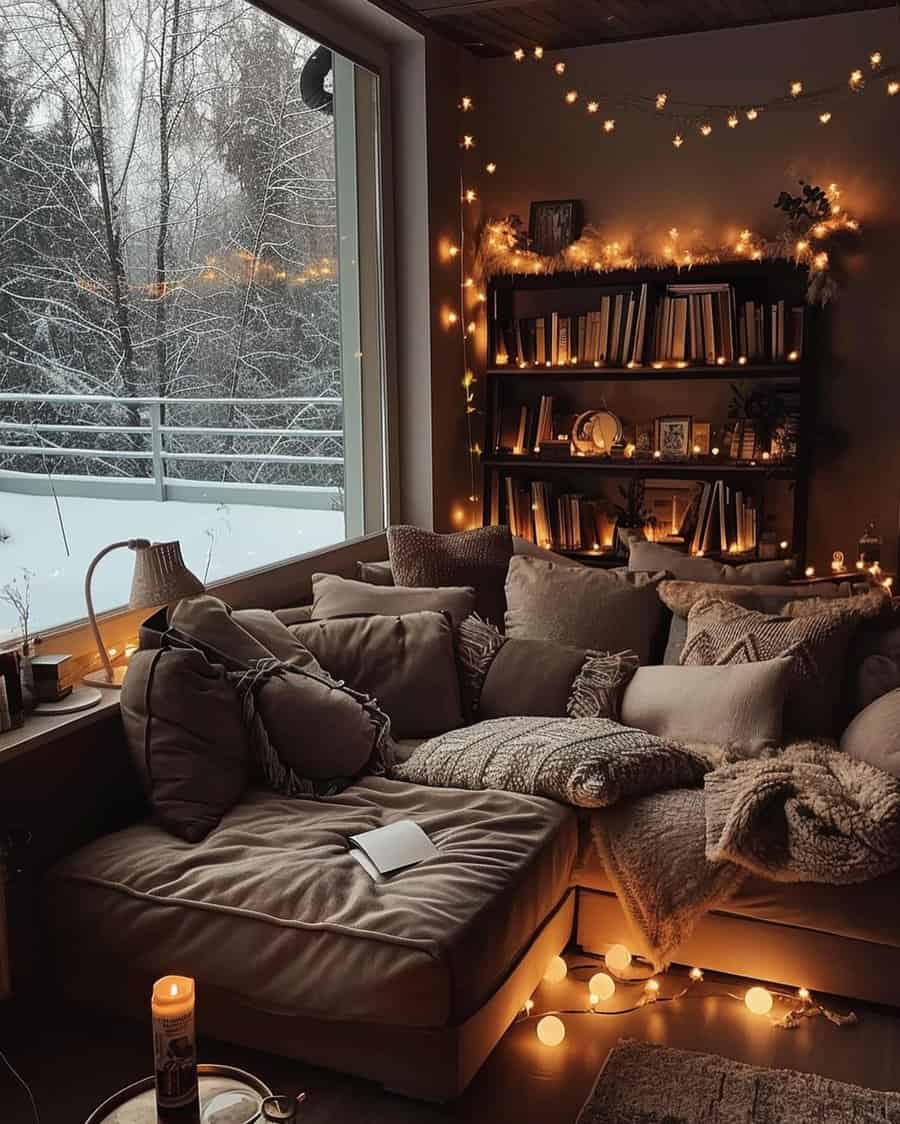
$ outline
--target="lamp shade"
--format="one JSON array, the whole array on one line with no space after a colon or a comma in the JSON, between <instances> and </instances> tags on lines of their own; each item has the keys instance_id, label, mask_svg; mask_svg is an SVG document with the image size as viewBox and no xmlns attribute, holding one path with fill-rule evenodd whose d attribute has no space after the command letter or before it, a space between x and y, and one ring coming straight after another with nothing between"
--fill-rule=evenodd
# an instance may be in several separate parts
<instances>
[{"instance_id":1,"label":"lamp shade","mask_svg":"<svg viewBox=\"0 0 900 1124\"><path fill-rule=\"evenodd\" d=\"M179 541L139 545L135 547L135 560L129 607L138 608L165 605L204 591L204 585L186 566L182 557Z\"/></svg>"}]
</instances>

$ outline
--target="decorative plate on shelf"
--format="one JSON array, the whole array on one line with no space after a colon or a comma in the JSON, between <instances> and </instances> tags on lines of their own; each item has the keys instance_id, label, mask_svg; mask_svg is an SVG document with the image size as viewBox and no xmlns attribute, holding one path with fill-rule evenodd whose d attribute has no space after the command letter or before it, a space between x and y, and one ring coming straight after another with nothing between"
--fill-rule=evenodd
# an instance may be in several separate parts
<instances>
[{"instance_id":1,"label":"decorative plate on shelf","mask_svg":"<svg viewBox=\"0 0 900 1124\"><path fill-rule=\"evenodd\" d=\"M605 409L585 411L576 418L572 431L572 444L576 452L586 455L608 454L616 443L620 442L622 437L622 421L610 411Z\"/></svg>"}]
</instances>

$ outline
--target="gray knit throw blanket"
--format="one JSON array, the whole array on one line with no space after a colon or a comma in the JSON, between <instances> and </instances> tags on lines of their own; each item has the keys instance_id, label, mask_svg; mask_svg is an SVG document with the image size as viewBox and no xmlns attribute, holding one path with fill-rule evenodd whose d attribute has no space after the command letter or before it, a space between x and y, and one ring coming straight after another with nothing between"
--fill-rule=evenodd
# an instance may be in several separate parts
<instances>
[{"instance_id":1,"label":"gray knit throw blanket","mask_svg":"<svg viewBox=\"0 0 900 1124\"><path fill-rule=\"evenodd\" d=\"M870 880L900 867L900 780L846 755L827 742L801 742L790 745L781 755L725 765L706 774L703 790L660 792L592 813L592 835L620 901L642 945L659 970L670 961L704 913L726 902L750 873L781 882L815 882L839 885Z\"/></svg>"}]
</instances>

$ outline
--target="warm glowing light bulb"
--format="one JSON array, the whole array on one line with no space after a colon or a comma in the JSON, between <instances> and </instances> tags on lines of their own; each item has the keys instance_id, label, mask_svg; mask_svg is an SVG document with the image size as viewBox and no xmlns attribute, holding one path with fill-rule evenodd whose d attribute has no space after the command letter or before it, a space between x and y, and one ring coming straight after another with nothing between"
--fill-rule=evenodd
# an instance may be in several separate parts
<instances>
[{"instance_id":1,"label":"warm glowing light bulb","mask_svg":"<svg viewBox=\"0 0 900 1124\"><path fill-rule=\"evenodd\" d=\"M795 246L795 250L797 254L801 254L809 249L809 245L808 241L804 240L798 240Z\"/></svg>"},{"instance_id":2,"label":"warm glowing light bulb","mask_svg":"<svg viewBox=\"0 0 900 1124\"><path fill-rule=\"evenodd\" d=\"M693 967L690 971L689 976L692 981L696 983L703 979L703 974L702 970L697 967Z\"/></svg>"},{"instance_id":3,"label":"warm glowing light bulb","mask_svg":"<svg viewBox=\"0 0 900 1124\"><path fill-rule=\"evenodd\" d=\"M779 548L783 551L787 551L789 544L786 540L782 540L779 544Z\"/></svg>"},{"instance_id":4,"label":"warm glowing light bulb","mask_svg":"<svg viewBox=\"0 0 900 1124\"><path fill-rule=\"evenodd\" d=\"M616 973L621 974L627 971L631 964L632 960L632 956L627 947L621 944L613 944L606 953L605 960L606 966Z\"/></svg>"},{"instance_id":5,"label":"warm glowing light bulb","mask_svg":"<svg viewBox=\"0 0 900 1124\"><path fill-rule=\"evenodd\" d=\"M477 195L474 189L469 188L465 190L464 197L465 201L470 204L474 203L477 199Z\"/></svg>"},{"instance_id":6,"label":"warm glowing light bulb","mask_svg":"<svg viewBox=\"0 0 900 1124\"><path fill-rule=\"evenodd\" d=\"M449 324L453 324L457 323L458 319L457 313L450 311L447 315L447 320Z\"/></svg>"},{"instance_id":7,"label":"warm glowing light bulb","mask_svg":"<svg viewBox=\"0 0 900 1124\"><path fill-rule=\"evenodd\" d=\"M451 245L448 250L449 257L455 257L460 253L459 247L455 245Z\"/></svg>"},{"instance_id":8,"label":"warm glowing light bulb","mask_svg":"<svg viewBox=\"0 0 900 1124\"><path fill-rule=\"evenodd\" d=\"M742 365L746 365L748 360L746 356L739 356L738 360L738 364L744 366Z\"/></svg>"},{"instance_id":9,"label":"warm glowing light bulb","mask_svg":"<svg viewBox=\"0 0 900 1124\"><path fill-rule=\"evenodd\" d=\"M677 149L680 149L684 142L683 138L680 134L676 133L672 141L673 146Z\"/></svg>"},{"instance_id":10,"label":"warm glowing light bulb","mask_svg":"<svg viewBox=\"0 0 900 1124\"><path fill-rule=\"evenodd\" d=\"M700 455L701 451L701 446L697 444L693 444L692 451L694 455Z\"/></svg>"},{"instance_id":11,"label":"warm glowing light bulb","mask_svg":"<svg viewBox=\"0 0 900 1124\"><path fill-rule=\"evenodd\" d=\"M667 93L661 92L655 96L655 108L660 111L664 109L666 105L668 97Z\"/></svg>"},{"instance_id":12,"label":"warm glowing light bulb","mask_svg":"<svg viewBox=\"0 0 900 1124\"><path fill-rule=\"evenodd\" d=\"M809 991L806 987L800 987L797 993L798 997L801 1001L805 1003L810 1001L811 995Z\"/></svg>"},{"instance_id":13,"label":"warm glowing light bulb","mask_svg":"<svg viewBox=\"0 0 900 1124\"><path fill-rule=\"evenodd\" d=\"M787 357L790 362L796 362L799 358L799 352L795 350L791 350L793 351L789 352Z\"/></svg>"},{"instance_id":14,"label":"warm glowing light bulb","mask_svg":"<svg viewBox=\"0 0 900 1124\"><path fill-rule=\"evenodd\" d=\"M463 112L471 111L473 107L473 99L469 96L462 96L460 103L460 107Z\"/></svg>"},{"instance_id":15,"label":"warm glowing light bulb","mask_svg":"<svg viewBox=\"0 0 900 1124\"><path fill-rule=\"evenodd\" d=\"M616 124L615 119L609 119L604 120L603 124L603 128L604 132L609 133L613 132L616 128Z\"/></svg>"},{"instance_id":16,"label":"warm glowing light bulb","mask_svg":"<svg viewBox=\"0 0 900 1124\"><path fill-rule=\"evenodd\" d=\"M723 356L718 356L716 360L718 366L719 365L725 365L726 361L725 357Z\"/></svg>"},{"instance_id":17,"label":"warm glowing light bulb","mask_svg":"<svg viewBox=\"0 0 900 1124\"><path fill-rule=\"evenodd\" d=\"M855 91L862 89L865 84L865 81L863 73L861 69L854 69L849 76L848 83L851 89Z\"/></svg>"},{"instance_id":18,"label":"warm glowing light bulb","mask_svg":"<svg viewBox=\"0 0 900 1124\"><path fill-rule=\"evenodd\" d=\"M882 53L879 51L875 51L870 54L869 59L870 64L873 69L876 69L881 66L883 59Z\"/></svg>"},{"instance_id":19,"label":"warm glowing light bulb","mask_svg":"<svg viewBox=\"0 0 900 1124\"><path fill-rule=\"evenodd\" d=\"M704 122L700 127L700 131L703 136L707 137L711 134L712 130L712 125L708 122Z\"/></svg>"},{"instance_id":20,"label":"warm glowing light bulb","mask_svg":"<svg viewBox=\"0 0 900 1124\"><path fill-rule=\"evenodd\" d=\"M475 142L473 136L468 134L463 136L462 145L464 149L468 150L474 147Z\"/></svg>"},{"instance_id":21,"label":"warm glowing light bulb","mask_svg":"<svg viewBox=\"0 0 900 1124\"><path fill-rule=\"evenodd\" d=\"M525 56L525 52L523 48L518 48L514 50L513 55L514 59L518 62L524 61Z\"/></svg>"},{"instance_id":22,"label":"warm glowing light bulb","mask_svg":"<svg viewBox=\"0 0 900 1124\"><path fill-rule=\"evenodd\" d=\"M896 96L900 91L900 82L893 80L888 83L886 88L888 96Z\"/></svg>"},{"instance_id":23,"label":"warm glowing light bulb","mask_svg":"<svg viewBox=\"0 0 900 1124\"><path fill-rule=\"evenodd\" d=\"M543 58L544 54L544 48L541 46L535 46L533 50L533 54L535 58L539 60Z\"/></svg>"},{"instance_id":24,"label":"warm glowing light bulb","mask_svg":"<svg viewBox=\"0 0 900 1124\"><path fill-rule=\"evenodd\" d=\"M553 1015L547 1015L539 1020L536 1027L536 1033L539 1041L544 1045L550 1047L555 1047L562 1043L566 1033L564 1024L561 1019Z\"/></svg>"},{"instance_id":25,"label":"warm glowing light bulb","mask_svg":"<svg viewBox=\"0 0 900 1124\"><path fill-rule=\"evenodd\" d=\"M661 451L658 449L653 451L653 458L656 459L661 459Z\"/></svg>"},{"instance_id":26,"label":"warm glowing light bulb","mask_svg":"<svg viewBox=\"0 0 900 1124\"><path fill-rule=\"evenodd\" d=\"M555 956L550 961L545 971L544 980L551 983L555 983L559 982L566 977L567 971L567 966L565 960L560 956Z\"/></svg>"},{"instance_id":27,"label":"warm glowing light bulb","mask_svg":"<svg viewBox=\"0 0 900 1124\"><path fill-rule=\"evenodd\" d=\"M614 995L616 988L615 982L609 974L600 972L591 977L588 983L589 994L595 998L593 1002L601 1002L609 999Z\"/></svg>"},{"instance_id":28,"label":"warm glowing light bulb","mask_svg":"<svg viewBox=\"0 0 900 1124\"><path fill-rule=\"evenodd\" d=\"M573 104L577 101L578 95L577 90L569 90L565 95L565 101L569 104Z\"/></svg>"},{"instance_id":29,"label":"warm glowing light bulb","mask_svg":"<svg viewBox=\"0 0 900 1124\"><path fill-rule=\"evenodd\" d=\"M524 1010L528 1015L533 1009L535 1005L534 999L530 998L525 1001L524 1006Z\"/></svg>"},{"instance_id":30,"label":"warm glowing light bulb","mask_svg":"<svg viewBox=\"0 0 900 1124\"><path fill-rule=\"evenodd\" d=\"M489 175L493 175L497 171L497 166L495 162L491 161L485 165L485 170Z\"/></svg>"},{"instance_id":31,"label":"warm glowing light bulb","mask_svg":"<svg viewBox=\"0 0 900 1124\"><path fill-rule=\"evenodd\" d=\"M645 982L645 992L649 995L653 996L657 995L660 989L660 985L658 979L652 978Z\"/></svg>"},{"instance_id":32,"label":"warm glowing light bulb","mask_svg":"<svg viewBox=\"0 0 900 1124\"><path fill-rule=\"evenodd\" d=\"M791 83L789 87L791 96L795 98L800 96L803 91L803 82L796 80Z\"/></svg>"},{"instance_id":33,"label":"warm glowing light bulb","mask_svg":"<svg viewBox=\"0 0 900 1124\"><path fill-rule=\"evenodd\" d=\"M811 578L815 576L815 567L811 565L807 566L804 572L807 578Z\"/></svg>"},{"instance_id":34,"label":"warm glowing light bulb","mask_svg":"<svg viewBox=\"0 0 900 1124\"><path fill-rule=\"evenodd\" d=\"M739 123L739 119L736 113L731 113L727 119L727 124L729 128L733 129L737 127Z\"/></svg>"},{"instance_id":35,"label":"warm glowing light bulb","mask_svg":"<svg viewBox=\"0 0 900 1124\"><path fill-rule=\"evenodd\" d=\"M771 993L764 987L756 986L751 988L746 992L744 1000L747 1007L752 1013L762 1015L768 1014L771 1010L773 1006L773 998Z\"/></svg>"},{"instance_id":36,"label":"warm glowing light bulb","mask_svg":"<svg viewBox=\"0 0 900 1124\"><path fill-rule=\"evenodd\" d=\"M591 101L587 103L587 112L591 114L597 113L599 109L599 102L595 101Z\"/></svg>"},{"instance_id":37,"label":"warm glowing light bulb","mask_svg":"<svg viewBox=\"0 0 900 1124\"><path fill-rule=\"evenodd\" d=\"M822 271L827 268L829 261L828 254L825 252L819 252L813 259L813 264L816 270Z\"/></svg>"},{"instance_id":38,"label":"warm glowing light bulb","mask_svg":"<svg viewBox=\"0 0 900 1124\"><path fill-rule=\"evenodd\" d=\"M566 64L561 61L555 64L554 69L556 74L561 76L565 73L566 69Z\"/></svg>"},{"instance_id":39,"label":"warm glowing light bulb","mask_svg":"<svg viewBox=\"0 0 900 1124\"><path fill-rule=\"evenodd\" d=\"M749 121L754 121L758 118L759 114L759 110L755 108L751 108L746 111L746 116Z\"/></svg>"},{"instance_id":40,"label":"warm glowing light bulb","mask_svg":"<svg viewBox=\"0 0 900 1124\"><path fill-rule=\"evenodd\" d=\"M819 121L822 125L826 125L832 120L832 115L830 111L826 111L819 114Z\"/></svg>"},{"instance_id":41,"label":"warm glowing light bulb","mask_svg":"<svg viewBox=\"0 0 900 1124\"><path fill-rule=\"evenodd\" d=\"M720 451L718 446L713 446L711 450L712 455L714 456L718 456Z\"/></svg>"}]
</instances>

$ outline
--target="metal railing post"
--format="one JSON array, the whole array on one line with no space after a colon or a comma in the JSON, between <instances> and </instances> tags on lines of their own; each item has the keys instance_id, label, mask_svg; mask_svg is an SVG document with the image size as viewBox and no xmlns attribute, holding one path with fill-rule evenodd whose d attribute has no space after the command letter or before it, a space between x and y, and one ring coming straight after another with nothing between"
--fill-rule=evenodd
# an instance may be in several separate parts
<instances>
[{"instance_id":1,"label":"metal railing post","mask_svg":"<svg viewBox=\"0 0 900 1124\"><path fill-rule=\"evenodd\" d=\"M154 485L157 500L166 501L165 469L163 454L163 436L161 428L161 406L159 402L154 402L149 404L149 411L151 426L151 445Z\"/></svg>"}]
</instances>

